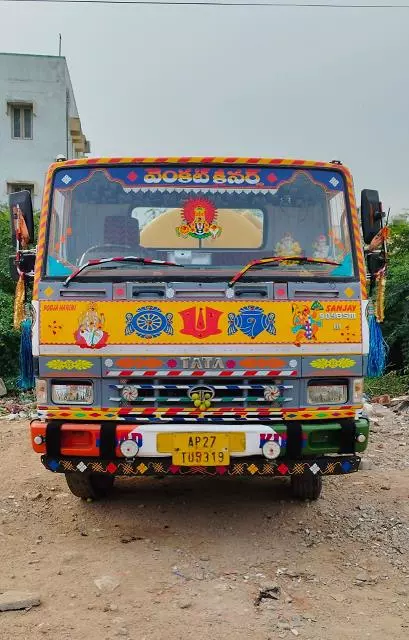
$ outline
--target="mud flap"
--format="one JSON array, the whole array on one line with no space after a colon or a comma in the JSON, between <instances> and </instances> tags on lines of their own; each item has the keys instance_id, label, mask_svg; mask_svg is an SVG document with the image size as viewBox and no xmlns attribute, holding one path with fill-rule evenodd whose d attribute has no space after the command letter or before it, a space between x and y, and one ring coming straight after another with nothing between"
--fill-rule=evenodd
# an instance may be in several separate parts
<instances>
[{"instance_id":1,"label":"mud flap","mask_svg":"<svg viewBox=\"0 0 409 640\"><path fill-rule=\"evenodd\" d=\"M339 454L348 454L355 453L356 445L356 424L355 420L340 420L341 428L340 441L340 445Z\"/></svg>"},{"instance_id":2,"label":"mud flap","mask_svg":"<svg viewBox=\"0 0 409 640\"><path fill-rule=\"evenodd\" d=\"M112 422L104 422L101 424L100 435L100 459L116 459L116 452L115 454L116 447L116 423Z\"/></svg>"}]
</instances>

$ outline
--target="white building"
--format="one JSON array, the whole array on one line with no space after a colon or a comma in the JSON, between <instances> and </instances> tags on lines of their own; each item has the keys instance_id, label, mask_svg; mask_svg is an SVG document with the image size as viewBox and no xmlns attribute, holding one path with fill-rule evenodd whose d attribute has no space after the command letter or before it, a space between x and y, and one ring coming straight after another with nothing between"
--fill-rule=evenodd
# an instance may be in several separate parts
<instances>
[{"instance_id":1,"label":"white building","mask_svg":"<svg viewBox=\"0 0 409 640\"><path fill-rule=\"evenodd\" d=\"M0 53L0 203L5 203L10 192L27 188L32 192L35 210L40 208L42 192L46 169L60 153L69 159L81 157L90 151L90 145L83 133L65 57Z\"/></svg>"}]
</instances>

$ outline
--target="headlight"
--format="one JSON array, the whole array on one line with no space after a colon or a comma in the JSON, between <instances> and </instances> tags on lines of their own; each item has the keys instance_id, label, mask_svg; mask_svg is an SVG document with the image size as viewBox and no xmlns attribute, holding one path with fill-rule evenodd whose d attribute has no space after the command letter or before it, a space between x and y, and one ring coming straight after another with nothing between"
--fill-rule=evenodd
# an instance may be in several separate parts
<instances>
[{"instance_id":1,"label":"headlight","mask_svg":"<svg viewBox=\"0 0 409 640\"><path fill-rule=\"evenodd\" d=\"M352 399L354 404L361 404L363 401L364 382L362 378L357 378L353 380L353 388Z\"/></svg>"},{"instance_id":2,"label":"headlight","mask_svg":"<svg viewBox=\"0 0 409 640\"><path fill-rule=\"evenodd\" d=\"M37 404L41 405L47 403L47 381L44 379L36 379L35 383Z\"/></svg>"},{"instance_id":3,"label":"headlight","mask_svg":"<svg viewBox=\"0 0 409 640\"><path fill-rule=\"evenodd\" d=\"M52 401L56 404L92 404L93 400L93 391L92 384L88 383L89 384L52 384Z\"/></svg>"},{"instance_id":4,"label":"headlight","mask_svg":"<svg viewBox=\"0 0 409 640\"><path fill-rule=\"evenodd\" d=\"M310 384L308 387L307 396L309 404L318 405L336 404L345 403L347 400L347 384Z\"/></svg>"}]
</instances>

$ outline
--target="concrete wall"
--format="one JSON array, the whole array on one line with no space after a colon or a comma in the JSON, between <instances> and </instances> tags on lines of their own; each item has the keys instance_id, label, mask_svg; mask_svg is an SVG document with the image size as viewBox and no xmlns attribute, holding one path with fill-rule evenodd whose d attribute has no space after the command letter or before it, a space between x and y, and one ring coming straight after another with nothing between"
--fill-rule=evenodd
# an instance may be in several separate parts
<instances>
[{"instance_id":1,"label":"concrete wall","mask_svg":"<svg viewBox=\"0 0 409 640\"><path fill-rule=\"evenodd\" d=\"M79 118L65 57L10 54L0 53L0 202L7 202L7 183L23 183L34 184L34 204L36 209L40 208L45 173L49 165L59 153L71 158L81 156L82 152L76 151L70 132L70 118ZM12 139L11 103L33 103L33 140ZM67 93L68 95L68 115L67 112Z\"/></svg>"}]
</instances>

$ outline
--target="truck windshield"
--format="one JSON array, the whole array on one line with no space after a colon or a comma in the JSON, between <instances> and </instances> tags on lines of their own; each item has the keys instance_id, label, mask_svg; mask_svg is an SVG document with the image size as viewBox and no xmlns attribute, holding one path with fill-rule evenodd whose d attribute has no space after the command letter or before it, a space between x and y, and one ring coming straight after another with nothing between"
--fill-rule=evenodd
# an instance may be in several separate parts
<instances>
[{"instance_id":1,"label":"truck windshield","mask_svg":"<svg viewBox=\"0 0 409 640\"><path fill-rule=\"evenodd\" d=\"M249 270L246 279L267 280L271 277L325 279L350 278L354 276L353 244L351 238L343 175L338 170L293 168L192 166L112 166L64 166L55 173L50 211L45 274L50 277L64 278L90 260L128 255L177 263L183 265L161 269L159 265L118 263L111 272L106 264L84 272L80 277L109 279L111 275L145 279L152 276L173 279L196 280L214 278L227 281L249 261L273 255L289 257L300 256L324 259L316 262L286 260L269 268Z\"/></svg>"}]
</instances>

